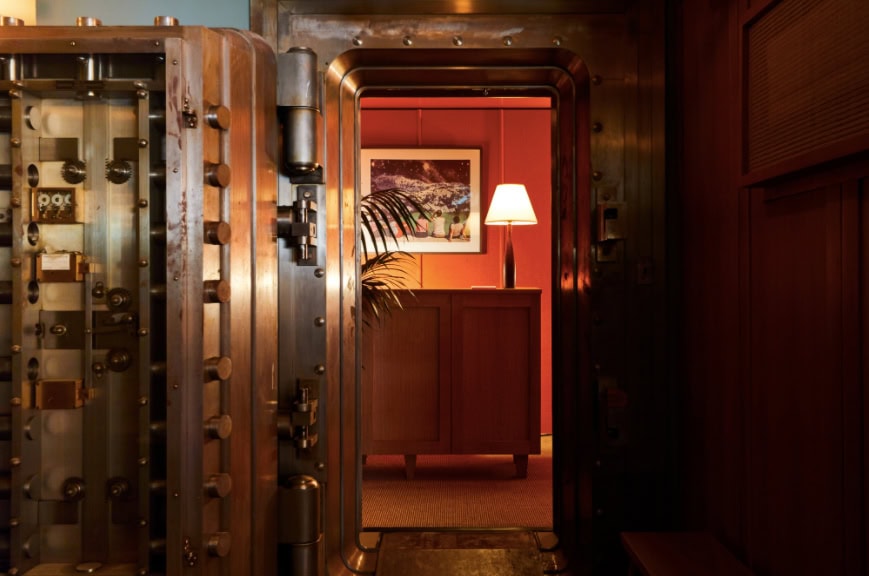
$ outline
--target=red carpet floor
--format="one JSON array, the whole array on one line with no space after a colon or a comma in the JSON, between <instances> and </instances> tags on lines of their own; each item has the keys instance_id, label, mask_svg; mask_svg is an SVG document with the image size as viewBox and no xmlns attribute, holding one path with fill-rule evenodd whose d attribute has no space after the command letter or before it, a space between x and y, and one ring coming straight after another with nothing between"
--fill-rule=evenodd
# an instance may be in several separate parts
<instances>
[{"instance_id":1,"label":"red carpet floor","mask_svg":"<svg viewBox=\"0 0 869 576\"><path fill-rule=\"evenodd\" d=\"M547 530L552 528L552 489L551 436L543 436L541 442L541 454L529 456L528 478L516 478L512 457L508 455L418 455L414 479L406 480L403 456L368 456L363 472L362 521L364 529L397 528L523 528Z\"/></svg>"}]
</instances>

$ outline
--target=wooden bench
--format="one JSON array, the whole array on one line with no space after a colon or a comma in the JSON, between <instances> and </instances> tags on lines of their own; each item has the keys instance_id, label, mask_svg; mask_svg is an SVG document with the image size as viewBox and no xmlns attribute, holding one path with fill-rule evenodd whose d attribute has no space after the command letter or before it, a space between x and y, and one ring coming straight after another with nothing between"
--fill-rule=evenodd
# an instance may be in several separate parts
<instances>
[{"instance_id":1,"label":"wooden bench","mask_svg":"<svg viewBox=\"0 0 869 576\"><path fill-rule=\"evenodd\" d=\"M629 576L752 576L752 572L732 556L733 555L710 534L699 532L623 532L620 538L629 558Z\"/></svg>"}]
</instances>

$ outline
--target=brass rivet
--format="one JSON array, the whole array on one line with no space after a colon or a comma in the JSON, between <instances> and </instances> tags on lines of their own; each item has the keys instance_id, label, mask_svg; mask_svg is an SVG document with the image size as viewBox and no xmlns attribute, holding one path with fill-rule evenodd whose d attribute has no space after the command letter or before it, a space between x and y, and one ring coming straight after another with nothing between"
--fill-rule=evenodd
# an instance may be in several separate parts
<instances>
[{"instance_id":1,"label":"brass rivet","mask_svg":"<svg viewBox=\"0 0 869 576\"><path fill-rule=\"evenodd\" d=\"M148 463L148 458L144 457L139 459L138 460L138 464L141 466L146 466Z\"/></svg>"},{"instance_id":2,"label":"brass rivet","mask_svg":"<svg viewBox=\"0 0 869 576\"><path fill-rule=\"evenodd\" d=\"M10 200L10 204L13 208L17 208L21 207L22 203L20 197L12 197Z\"/></svg>"},{"instance_id":3,"label":"brass rivet","mask_svg":"<svg viewBox=\"0 0 869 576\"><path fill-rule=\"evenodd\" d=\"M20 353L22 349L21 345L15 344L13 345L12 345L10 349L13 354L18 354Z\"/></svg>"},{"instance_id":4,"label":"brass rivet","mask_svg":"<svg viewBox=\"0 0 869 576\"><path fill-rule=\"evenodd\" d=\"M22 143L20 138L13 138L11 139L10 140L10 146L14 148L20 148Z\"/></svg>"},{"instance_id":5,"label":"brass rivet","mask_svg":"<svg viewBox=\"0 0 869 576\"><path fill-rule=\"evenodd\" d=\"M324 326L326 322L324 317L316 317L314 322L316 327L320 327Z\"/></svg>"},{"instance_id":6,"label":"brass rivet","mask_svg":"<svg viewBox=\"0 0 869 576\"><path fill-rule=\"evenodd\" d=\"M10 466L14 467L18 467L21 463L21 459L18 457L11 457L9 463L10 461Z\"/></svg>"},{"instance_id":7,"label":"brass rivet","mask_svg":"<svg viewBox=\"0 0 869 576\"><path fill-rule=\"evenodd\" d=\"M603 176L602 172L598 171L593 171L592 176L592 178L596 181L597 181L601 180Z\"/></svg>"},{"instance_id":8,"label":"brass rivet","mask_svg":"<svg viewBox=\"0 0 869 576\"><path fill-rule=\"evenodd\" d=\"M503 42L504 46L512 46L514 41L513 40L512 36L507 36L503 38Z\"/></svg>"},{"instance_id":9,"label":"brass rivet","mask_svg":"<svg viewBox=\"0 0 869 576\"><path fill-rule=\"evenodd\" d=\"M404 36L402 40L403 45L406 46L412 46L413 42L412 38L408 36Z\"/></svg>"},{"instance_id":10,"label":"brass rivet","mask_svg":"<svg viewBox=\"0 0 869 576\"><path fill-rule=\"evenodd\" d=\"M10 260L10 265L15 268L20 267L22 263L22 262L21 258L16 257L11 259Z\"/></svg>"},{"instance_id":11,"label":"brass rivet","mask_svg":"<svg viewBox=\"0 0 869 576\"><path fill-rule=\"evenodd\" d=\"M561 38L556 36L552 40L552 44L555 46L560 46L562 42L562 40Z\"/></svg>"},{"instance_id":12,"label":"brass rivet","mask_svg":"<svg viewBox=\"0 0 869 576\"><path fill-rule=\"evenodd\" d=\"M140 336L147 336L149 332L148 329L144 328L140 328L137 333Z\"/></svg>"},{"instance_id":13,"label":"brass rivet","mask_svg":"<svg viewBox=\"0 0 869 576\"><path fill-rule=\"evenodd\" d=\"M143 518L140 518L138 522L139 526L141 526L143 527L148 525L148 523L147 519Z\"/></svg>"},{"instance_id":14,"label":"brass rivet","mask_svg":"<svg viewBox=\"0 0 869 576\"><path fill-rule=\"evenodd\" d=\"M362 39L355 35L352 39L352 44L355 46L362 46L363 42Z\"/></svg>"},{"instance_id":15,"label":"brass rivet","mask_svg":"<svg viewBox=\"0 0 869 576\"><path fill-rule=\"evenodd\" d=\"M148 403L148 398L145 396L143 396L138 399L138 404L141 406L146 406Z\"/></svg>"},{"instance_id":16,"label":"brass rivet","mask_svg":"<svg viewBox=\"0 0 869 576\"><path fill-rule=\"evenodd\" d=\"M144 139L139 139L138 142L138 146L141 148L146 148L148 145L148 140Z\"/></svg>"},{"instance_id":17,"label":"brass rivet","mask_svg":"<svg viewBox=\"0 0 869 576\"><path fill-rule=\"evenodd\" d=\"M14 89L9 91L9 96L14 99L20 99L22 94L20 90L16 90Z\"/></svg>"},{"instance_id":18,"label":"brass rivet","mask_svg":"<svg viewBox=\"0 0 869 576\"><path fill-rule=\"evenodd\" d=\"M325 270L321 268L317 268L314 272L315 277L319 278L323 278L325 275Z\"/></svg>"},{"instance_id":19,"label":"brass rivet","mask_svg":"<svg viewBox=\"0 0 869 576\"><path fill-rule=\"evenodd\" d=\"M324 365L320 364L319 364L315 366L314 370L316 374L321 375L325 373L326 369Z\"/></svg>"},{"instance_id":20,"label":"brass rivet","mask_svg":"<svg viewBox=\"0 0 869 576\"><path fill-rule=\"evenodd\" d=\"M454 36L452 40L452 43L456 46L462 46L463 44L463 38L460 36Z\"/></svg>"},{"instance_id":21,"label":"brass rivet","mask_svg":"<svg viewBox=\"0 0 869 576\"><path fill-rule=\"evenodd\" d=\"M20 406L22 402L21 398L19 397L12 397L10 400L10 405L14 407Z\"/></svg>"},{"instance_id":22,"label":"brass rivet","mask_svg":"<svg viewBox=\"0 0 869 576\"><path fill-rule=\"evenodd\" d=\"M147 267L148 265L149 264L147 259L141 259L138 261L138 265L141 267Z\"/></svg>"},{"instance_id":23,"label":"brass rivet","mask_svg":"<svg viewBox=\"0 0 869 576\"><path fill-rule=\"evenodd\" d=\"M69 45L73 47L76 46L76 42L75 41L71 41Z\"/></svg>"},{"instance_id":24,"label":"brass rivet","mask_svg":"<svg viewBox=\"0 0 869 576\"><path fill-rule=\"evenodd\" d=\"M143 100L148 98L148 92L144 90L137 90L136 94L138 98Z\"/></svg>"},{"instance_id":25,"label":"brass rivet","mask_svg":"<svg viewBox=\"0 0 869 576\"><path fill-rule=\"evenodd\" d=\"M9 525L12 527L16 527L18 526L20 522L18 518L14 517L9 519Z\"/></svg>"},{"instance_id":26,"label":"brass rivet","mask_svg":"<svg viewBox=\"0 0 869 576\"><path fill-rule=\"evenodd\" d=\"M138 206L141 208L145 208L148 207L149 203L147 199L140 199L138 202Z\"/></svg>"}]
</instances>

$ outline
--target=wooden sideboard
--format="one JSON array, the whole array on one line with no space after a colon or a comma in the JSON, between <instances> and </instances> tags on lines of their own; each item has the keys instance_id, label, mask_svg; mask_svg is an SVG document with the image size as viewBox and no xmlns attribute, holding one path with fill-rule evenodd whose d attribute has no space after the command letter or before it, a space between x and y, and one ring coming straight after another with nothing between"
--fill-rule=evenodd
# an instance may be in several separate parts
<instances>
[{"instance_id":1,"label":"wooden sideboard","mask_svg":"<svg viewBox=\"0 0 869 576\"><path fill-rule=\"evenodd\" d=\"M378 324L375 320L363 329L361 347L362 381L362 454L400 454L405 456L407 477L413 478L417 454L512 454L519 477L527 476L528 454L540 454L540 289L463 289L459 290L419 290L400 292L402 308L395 310Z\"/></svg>"}]
</instances>

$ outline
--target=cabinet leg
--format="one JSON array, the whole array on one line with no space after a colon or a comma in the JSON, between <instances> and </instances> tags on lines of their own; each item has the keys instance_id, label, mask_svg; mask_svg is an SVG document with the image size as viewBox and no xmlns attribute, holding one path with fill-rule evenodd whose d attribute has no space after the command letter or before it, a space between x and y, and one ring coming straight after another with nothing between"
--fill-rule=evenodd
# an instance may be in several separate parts
<instances>
[{"instance_id":1,"label":"cabinet leg","mask_svg":"<svg viewBox=\"0 0 869 576\"><path fill-rule=\"evenodd\" d=\"M406 479L411 480L414 478L415 471L417 458L416 454L404 454L405 463L405 467Z\"/></svg>"},{"instance_id":2,"label":"cabinet leg","mask_svg":"<svg viewBox=\"0 0 869 576\"><path fill-rule=\"evenodd\" d=\"M528 458L528 454L514 454L513 457L517 477L522 478L527 478Z\"/></svg>"}]
</instances>

